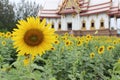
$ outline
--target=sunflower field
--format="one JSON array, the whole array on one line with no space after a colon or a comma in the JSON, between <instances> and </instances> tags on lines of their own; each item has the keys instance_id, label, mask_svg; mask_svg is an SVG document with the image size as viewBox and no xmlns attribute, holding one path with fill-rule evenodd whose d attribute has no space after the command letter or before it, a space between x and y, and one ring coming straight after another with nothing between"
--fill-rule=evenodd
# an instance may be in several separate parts
<instances>
[{"instance_id":1,"label":"sunflower field","mask_svg":"<svg viewBox=\"0 0 120 80\"><path fill-rule=\"evenodd\" d=\"M44 19L41 21L39 21L39 18L36 18L30 17L25 20L22 20L18 21L17 28L12 30L14 31L12 32L0 32L0 80L120 80L120 38L112 36L113 37L107 36L93 36L89 34L85 36L75 36L72 34L65 33L64 35L59 35L55 33L54 29L50 28L51 24L46 24L46 20Z\"/></svg>"}]
</instances>

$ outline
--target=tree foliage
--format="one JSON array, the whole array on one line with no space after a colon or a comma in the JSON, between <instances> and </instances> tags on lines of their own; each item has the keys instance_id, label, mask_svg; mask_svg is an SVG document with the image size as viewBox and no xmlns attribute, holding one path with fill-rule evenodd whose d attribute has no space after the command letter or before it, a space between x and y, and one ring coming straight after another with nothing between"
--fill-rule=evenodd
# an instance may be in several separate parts
<instances>
[{"instance_id":1,"label":"tree foliage","mask_svg":"<svg viewBox=\"0 0 120 80\"><path fill-rule=\"evenodd\" d=\"M0 0L0 30L4 30L2 29L7 30L11 30L14 26L14 21L15 23L14 18L14 12L13 7L9 2L9 0Z\"/></svg>"},{"instance_id":2,"label":"tree foliage","mask_svg":"<svg viewBox=\"0 0 120 80\"><path fill-rule=\"evenodd\" d=\"M29 16L37 16L37 15L39 8L39 4L35 3L37 2L29 1L21 0L20 2L15 5L15 9L16 17L15 16L16 20L23 19L24 19Z\"/></svg>"}]
</instances>

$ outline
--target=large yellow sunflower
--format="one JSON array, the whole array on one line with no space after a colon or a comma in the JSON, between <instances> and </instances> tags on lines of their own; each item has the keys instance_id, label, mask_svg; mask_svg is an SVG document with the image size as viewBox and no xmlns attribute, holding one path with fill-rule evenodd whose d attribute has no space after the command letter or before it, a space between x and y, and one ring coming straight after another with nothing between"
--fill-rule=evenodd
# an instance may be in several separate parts
<instances>
[{"instance_id":1,"label":"large yellow sunflower","mask_svg":"<svg viewBox=\"0 0 120 80\"><path fill-rule=\"evenodd\" d=\"M41 22L40 19L38 17L34 18L35 17L29 17L25 20L21 20L17 22L20 24L17 24L17 27L19 28L15 29L14 29L13 33L14 37L12 38L14 42L14 44L13 42L15 49L16 47L18 52L19 50L19 53L17 54L21 55L25 55L27 52L27 54L31 54L35 56L39 54L40 55L42 55L45 51L50 49L52 46L52 42L53 44L55 40L55 36L54 29L51 28L51 24L46 24L46 19L43 19Z\"/></svg>"}]
</instances>

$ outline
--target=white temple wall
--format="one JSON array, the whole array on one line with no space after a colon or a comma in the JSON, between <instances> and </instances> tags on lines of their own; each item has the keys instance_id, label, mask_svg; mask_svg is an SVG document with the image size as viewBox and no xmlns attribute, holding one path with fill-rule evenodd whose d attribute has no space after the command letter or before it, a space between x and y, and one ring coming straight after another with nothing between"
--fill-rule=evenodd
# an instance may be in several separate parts
<instances>
[{"instance_id":1,"label":"white temple wall","mask_svg":"<svg viewBox=\"0 0 120 80\"><path fill-rule=\"evenodd\" d=\"M120 31L120 18L112 17L114 18L110 18L110 29L113 29L118 30L119 29Z\"/></svg>"},{"instance_id":2,"label":"white temple wall","mask_svg":"<svg viewBox=\"0 0 120 80\"><path fill-rule=\"evenodd\" d=\"M109 17L106 13L102 13L98 15L99 26L98 24L99 27L98 30L100 27L100 20L103 19L104 21L104 27L105 29L109 28Z\"/></svg>"},{"instance_id":3,"label":"white temple wall","mask_svg":"<svg viewBox=\"0 0 120 80\"><path fill-rule=\"evenodd\" d=\"M84 20L86 23L86 30L90 30L91 26L91 21L94 20L95 29L100 29L100 22L102 18L104 21L104 26L105 28L109 28L109 18L107 14L103 13L100 14L96 14L87 16L81 16L80 21L81 25L80 23L80 30L82 27L82 21Z\"/></svg>"},{"instance_id":4,"label":"white temple wall","mask_svg":"<svg viewBox=\"0 0 120 80\"><path fill-rule=\"evenodd\" d=\"M67 26L65 16L63 15L61 15L61 30L67 30Z\"/></svg>"},{"instance_id":5,"label":"white temple wall","mask_svg":"<svg viewBox=\"0 0 120 80\"><path fill-rule=\"evenodd\" d=\"M82 26L82 21L84 20L86 23L86 30L91 30L91 21L94 20L95 29L100 29L100 22L102 18L104 21L104 28L109 28L109 18L107 14L105 13L100 13L102 14L97 14L91 15L87 16L89 15L83 16L79 16L79 14L78 14L73 17L73 15L71 14L63 16L61 16L61 19L59 18L60 19L56 18L47 18L47 22L53 23L54 25L55 30L57 31L58 29L58 25L60 21L61 23L61 30L68 30L67 23L72 23L72 30L81 30ZM111 27L115 26L116 23L113 19L111 25L110 23ZM117 28L115 27L114 27L115 29Z\"/></svg>"},{"instance_id":6,"label":"white temple wall","mask_svg":"<svg viewBox=\"0 0 120 80\"><path fill-rule=\"evenodd\" d=\"M72 30L76 30L80 29L79 26L79 20L80 20L79 16L80 18L79 14L76 15L70 14L66 15L61 17L61 25L62 29L60 30L68 30L67 22L68 23L72 23Z\"/></svg>"},{"instance_id":7,"label":"white temple wall","mask_svg":"<svg viewBox=\"0 0 120 80\"><path fill-rule=\"evenodd\" d=\"M82 27L82 17L80 15L79 26L80 30L79 28L80 31Z\"/></svg>"},{"instance_id":8,"label":"white temple wall","mask_svg":"<svg viewBox=\"0 0 120 80\"><path fill-rule=\"evenodd\" d=\"M86 23L86 30L90 30L90 25L89 27L90 23L89 16L81 16L80 20L81 26L80 24L80 28L82 28L82 25L83 19Z\"/></svg>"},{"instance_id":9,"label":"white temple wall","mask_svg":"<svg viewBox=\"0 0 120 80\"><path fill-rule=\"evenodd\" d=\"M73 17L72 18L72 30L80 30L80 24L79 26L80 22L80 18L79 14L77 14Z\"/></svg>"},{"instance_id":10,"label":"white temple wall","mask_svg":"<svg viewBox=\"0 0 120 80\"><path fill-rule=\"evenodd\" d=\"M59 30L58 29L58 25L61 19L59 18L46 18L46 21L49 23L53 24L54 26L55 31Z\"/></svg>"},{"instance_id":11,"label":"white temple wall","mask_svg":"<svg viewBox=\"0 0 120 80\"><path fill-rule=\"evenodd\" d=\"M90 21L89 28L90 26L89 31L91 27L91 21L94 20L94 25L96 30L97 29L99 28L98 23L99 25L98 20L98 16L94 14L95 15L90 15L89 18L89 23Z\"/></svg>"},{"instance_id":12,"label":"white temple wall","mask_svg":"<svg viewBox=\"0 0 120 80\"><path fill-rule=\"evenodd\" d=\"M120 34L120 18L118 18L117 21L117 33Z\"/></svg>"},{"instance_id":13,"label":"white temple wall","mask_svg":"<svg viewBox=\"0 0 120 80\"><path fill-rule=\"evenodd\" d=\"M67 23L68 23L72 22L72 18L73 18L71 14L67 14L69 15L65 15L65 19Z\"/></svg>"},{"instance_id":14,"label":"white temple wall","mask_svg":"<svg viewBox=\"0 0 120 80\"><path fill-rule=\"evenodd\" d=\"M117 21L117 29L120 29L120 18L118 18Z\"/></svg>"}]
</instances>

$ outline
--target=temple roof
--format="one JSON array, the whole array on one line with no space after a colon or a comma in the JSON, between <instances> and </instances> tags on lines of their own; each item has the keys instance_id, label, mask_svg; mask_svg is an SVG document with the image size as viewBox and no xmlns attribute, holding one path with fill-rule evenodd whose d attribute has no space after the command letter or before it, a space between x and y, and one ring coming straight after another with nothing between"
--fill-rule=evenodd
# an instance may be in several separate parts
<instances>
[{"instance_id":1,"label":"temple roof","mask_svg":"<svg viewBox=\"0 0 120 80\"><path fill-rule=\"evenodd\" d=\"M41 10L38 15L39 16L42 18L60 18L60 15L58 15L58 10Z\"/></svg>"},{"instance_id":2,"label":"temple roof","mask_svg":"<svg viewBox=\"0 0 120 80\"><path fill-rule=\"evenodd\" d=\"M69 14L77 12L80 12L78 13L82 16L87 15L96 14L100 13L105 12L109 15L113 15L115 14L120 15L120 0L46 0L44 7L43 5L43 10L40 11L38 16L45 17L53 17L60 18L60 15L63 14Z\"/></svg>"},{"instance_id":3,"label":"temple roof","mask_svg":"<svg viewBox=\"0 0 120 80\"><path fill-rule=\"evenodd\" d=\"M80 15L90 15L90 14L102 13L102 12L108 12L110 9L111 8L111 1L110 0L107 0L106 2L103 3L103 2L100 2L98 3L97 1L95 5L95 1L93 0L93 2L86 2L89 3L88 6L85 6L87 8L85 12L81 12L81 14ZM94 3L93 3L94 2Z\"/></svg>"},{"instance_id":4,"label":"temple roof","mask_svg":"<svg viewBox=\"0 0 120 80\"><path fill-rule=\"evenodd\" d=\"M58 11L60 6L62 2L62 0L46 0L43 6L43 9L38 12L38 16L43 17L56 18L60 18L60 15L58 15Z\"/></svg>"}]
</instances>

